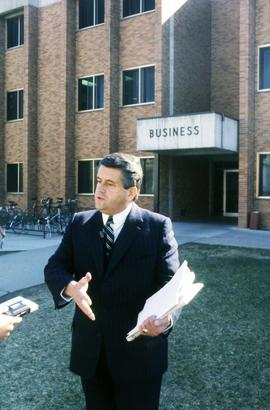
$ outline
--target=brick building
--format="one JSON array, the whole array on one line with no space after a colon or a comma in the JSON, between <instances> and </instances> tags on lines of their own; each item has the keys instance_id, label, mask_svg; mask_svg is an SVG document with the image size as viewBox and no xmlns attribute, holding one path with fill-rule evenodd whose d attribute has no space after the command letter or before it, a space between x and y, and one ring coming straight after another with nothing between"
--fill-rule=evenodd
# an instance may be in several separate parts
<instances>
[{"instance_id":1,"label":"brick building","mask_svg":"<svg viewBox=\"0 0 270 410\"><path fill-rule=\"evenodd\" d=\"M123 151L140 155L146 176L139 201L141 205L168 214L174 219L226 216L237 217L239 226L248 227L250 211L257 210L261 213L260 227L270 227L270 4L267 0L118 0L0 0L0 204L12 199L22 207L28 207L32 197L59 196L66 198L76 196L81 207L92 207L95 175L98 159L109 152Z\"/></svg>"}]
</instances>

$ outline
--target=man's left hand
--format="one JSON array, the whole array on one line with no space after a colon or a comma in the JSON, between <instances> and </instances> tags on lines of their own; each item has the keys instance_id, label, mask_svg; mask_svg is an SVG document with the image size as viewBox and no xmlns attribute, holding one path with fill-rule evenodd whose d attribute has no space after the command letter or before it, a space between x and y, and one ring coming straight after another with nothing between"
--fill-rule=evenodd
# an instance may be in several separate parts
<instances>
[{"instance_id":1,"label":"man's left hand","mask_svg":"<svg viewBox=\"0 0 270 410\"><path fill-rule=\"evenodd\" d=\"M170 327L171 321L170 317L168 317L161 319L157 319L156 316L151 316L145 320L140 327L141 334L147 336L158 336L161 334Z\"/></svg>"}]
</instances>

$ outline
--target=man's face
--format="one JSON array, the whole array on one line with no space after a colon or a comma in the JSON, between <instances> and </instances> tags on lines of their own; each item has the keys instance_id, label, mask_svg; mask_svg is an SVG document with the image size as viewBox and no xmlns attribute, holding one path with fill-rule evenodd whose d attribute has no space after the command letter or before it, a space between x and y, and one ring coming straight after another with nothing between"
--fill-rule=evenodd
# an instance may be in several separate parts
<instances>
[{"instance_id":1,"label":"man's face","mask_svg":"<svg viewBox=\"0 0 270 410\"><path fill-rule=\"evenodd\" d=\"M126 189L123 186L122 178L121 177L122 173L120 169L110 168L101 165L98 170L97 177L97 184L95 192L95 208L108 215L113 215L118 213L124 210L133 199L137 192L137 188L133 187Z\"/></svg>"}]
</instances>

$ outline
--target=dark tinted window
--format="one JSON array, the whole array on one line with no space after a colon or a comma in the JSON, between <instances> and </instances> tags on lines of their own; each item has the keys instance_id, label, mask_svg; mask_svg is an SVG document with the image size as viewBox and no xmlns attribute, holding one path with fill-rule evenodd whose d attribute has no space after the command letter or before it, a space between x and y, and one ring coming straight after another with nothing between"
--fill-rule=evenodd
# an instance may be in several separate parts
<instances>
[{"instance_id":1,"label":"dark tinted window","mask_svg":"<svg viewBox=\"0 0 270 410\"><path fill-rule=\"evenodd\" d=\"M151 10L155 9L155 0L142 0L142 12L150 11Z\"/></svg>"},{"instance_id":2,"label":"dark tinted window","mask_svg":"<svg viewBox=\"0 0 270 410\"><path fill-rule=\"evenodd\" d=\"M141 74L141 102L149 102L154 101L154 82L155 84L154 78L155 72L154 67L147 67L142 69Z\"/></svg>"},{"instance_id":3,"label":"dark tinted window","mask_svg":"<svg viewBox=\"0 0 270 410\"><path fill-rule=\"evenodd\" d=\"M125 70L123 73L123 105L128 105L144 103L149 102L154 102L155 98L154 92L155 92L155 67L144 67L146 68L141 68L129 70Z\"/></svg>"},{"instance_id":4,"label":"dark tinted window","mask_svg":"<svg viewBox=\"0 0 270 410\"><path fill-rule=\"evenodd\" d=\"M154 192L154 182L153 173L154 159L152 158L141 158L141 163L143 171L143 179L140 192L142 193L140 194L153 194Z\"/></svg>"},{"instance_id":5,"label":"dark tinted window","mask_svg":"<svg viewBox=\"0 0 270 410\"><path fill-rule=\"evenodd\" d=\"M88 161L78 161L78 193L93 193L93 172L92 161L90 160Z\"/></svg>"},{"instance_id":6,"label":"dark tinted window","mask_svg":"<svg viewBox=\"0 0 270 410\"><path fill-rule=\"evenodd\" d=\"M127 16L140 13L140 0L123 0L123 17L127 17Z\"/></svg>"},{"instance_id":7,"label":"dark tinted window","mask_svg":"<svg viewBox=\"0 0 270 410\"><path fill-rule=\"evenodd\" d=\"M79 111L93 109L93 85L94 87L93 81L93 77L91 77L87 78L79 79L78 94L78 109Z\"/></svg>"},{"instance_id":8,"label":"dark tinted window","mask_svg":"<svg viewBox=\"0 0 270 410\"><path fill-rule=\"evenodd\" d=\"M14 164L7 164L7 192L23 192L23 164L21 163L18 163Z\"/></svg>"},{"instance_id":9,"label":"dark tinted window","mask_svg":"<svg viewBox=\"0 0 270 410\"><path fill-rule=\"evenodd\" d=\"M19 90L17 91L7 92L7 121L15 120L23 118L23 90Z\"/></svg>"},{"instance_id":10,"label":"dark tinted window","mask_svg":"<svg viewBox=\"0 0 270 410\"><path fill-rule=\"evenodd\" d=\"M155 0L123 0L123 17L125 17L149 11L155 9Z\"/></svg>"},{"instance_id":11,"label":"dark tinted window","mask_svg":"<svg viewBox=\"0 0 270 410\"><path fill-rule=\"evenodd\" d=\"M104 75L95 77L95 108L103 108L104 106Z\"/></svg>"},{"instance_id":12,"label":"dark tinted window","mask_svg":"<svg viewBox=\"0 0 270 410\"><path fill-rule=\"evenodd\" d=\"M95 13L95 24L100 24L104 23L104 0L96 0Z\"/></svg>"},{"instance_id":13,"label":"dark tinted window","mask_svg":"<svg viewBox=\"0 0 270 410\"><path fill-rule=\"evenodd\" d=\"M18 117L19 119L23 118L23 90L19 90L18 93L17 97L18 99Z\"/></svg>"},{"instance_id":14,"label":"dark tinted window","mask_svg":"<svg viewBox=\"0 0 270 410\"><path fill-rule=\"evenodd\" d=\"M24 17L25 16L21 15L6 20L7 28L7 48L10 48L19 46L23 44L24 44Z\"/></svg>"},{"instance_id":15,"label":"dark tinted window","mask_svg":"<svg viewBox=\"0 0 270 410\"><path fill-rule=\"evenodd\" d=\"M260 48L260 80L259 89L270 89L270 47L266 47L264 48Z\"/></svg>"},{"instance_id":16,"label":"dark tinted window","mask_svg":"<svg viewBox=\"0 0 270 410\"><path fill-rule=\"evenodd\" d=\"M104 21L104 0L79 0L79 29L80 29L103 23Z\"/></svg>"},{"instance_id":17,"label":"dark tinted window","mask_svg":"<svg viewBox=\"0 0 270 410\"><path fill-rule=\"evenodd\" d=\"M20 40L20 45L24 44L24 15L20 15L22 16L19 16L20 33L20 37L19 42Z\"/></svg>"},{"instance_id":18,"label":"dark tinted window","mask_svg":"<svg viewBox=\"0 0 270 410\"><path fill-rule=\"evenodd\" d=\"M259 196L269 196L270 198L270 154L260 154L259 159Z\"/></svg>"},{"instance_id":19,"label":"dark tinted window","mask_svg":"<svg viewBox=\"0 0 270 410\"><path fill-rule=\"evenodd\" d=\"M124 105L137 104L139 103L139 69L136 69L132 70L128 70L123 72L123 103Z\"/></svg>"},{"instance_id":20,"label":"dark tinted window","mask_svg":"<svg viewBox=\"0 0 270 410\"><path fill-rule=\"evenodd\" d=\"M104 107L104 75L96 76L85 78L79 79L78 84L78 111L90 110Z\"/></svg>"},{"instance_id":21,"label":"dark tinted window","mask_svg":"<svg viewBox=\"0 0 270 410\"><path fill-rule=\"evenodd\" d=\"M18 164L19 168L19 192L23 192L23 164L21 163Z\"/></svg>"}]
</instances>

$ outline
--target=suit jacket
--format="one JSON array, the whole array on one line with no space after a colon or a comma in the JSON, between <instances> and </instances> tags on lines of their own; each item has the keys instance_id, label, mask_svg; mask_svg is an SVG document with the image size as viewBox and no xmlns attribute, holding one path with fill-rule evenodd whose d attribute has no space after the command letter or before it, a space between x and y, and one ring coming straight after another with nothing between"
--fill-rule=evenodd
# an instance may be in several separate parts
<instances>
[{"instance_id":1,"label":"suit jacket","mask_svg":"<svg viewBox=\"0 0 270 410\"><path fill-rule=\"evenodd\" d=\"M74 372L85 377L90 377L94 374L101 349L104 345L112 376L116 382L123 382L149 380L162 374L167 368L167 337L161 335L156 337L142 336L131 342L126 342L126 335L136 324L138 314L143 307L146 299L166 283L179 267L178 246L173 233L170 219L166 217L141 208L134 204L114 245L112 254L105 272L104 265L104 246L101 233L103 228L102 214L98 211L89 211L77 213L68 227L60 245L45 267L45 280L52 294L57 308L62 307L63 303L60 293L74 277L77 281L89 271L92 277L88 290L96 320L92 321L76 306L72 327L72 342L70 368Z\"/></svg>"}]
</instances>

